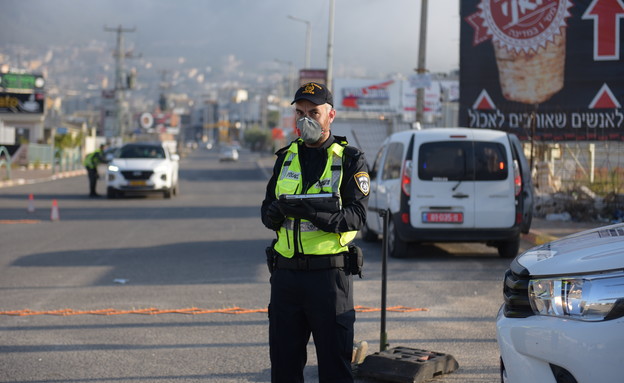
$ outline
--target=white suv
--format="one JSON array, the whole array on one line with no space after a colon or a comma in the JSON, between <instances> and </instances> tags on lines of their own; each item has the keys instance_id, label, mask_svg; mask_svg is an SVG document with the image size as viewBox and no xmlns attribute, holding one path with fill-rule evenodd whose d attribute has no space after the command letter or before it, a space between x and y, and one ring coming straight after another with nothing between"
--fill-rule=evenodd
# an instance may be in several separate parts
<instances>
[{"instance_id":1,"label":"white suv","mask_svg":"<svg viewBox=\"0 0 624 383\"><path fill-rule=\"evenodd\" d=\"M179 155L171 154L166 146L159 142L151 143L138 142L125 144L115 153L115 157L109 162L107 172L107 198L122 196L126 193L146 193L157 192L162 193L166 199L178 193L178 170Z\"/></svg>"},{"instance_id":2,"label":"white suv","mask_svg":"<svg viewBox=\"0 0 624 383\"><path fill-rule=\"evenodd\" d=\"M531 249L520 255L512 262L504 280L504 302L497 317L497 339L501 357L501 381L505 383L574 383L623 382L622 367L624 363L624 223L581 232Z\"/></svg>"},{"instance_id":3,"label":"white suv","mask_svg":"<svg viewBox=\"0 0 624 383\"><path fill-rule=\"evenodd\" d=\"M434 128L394 133L384 141L377 155L371 173L371 188L368 205L367 222L361 233L364 240L376 240L384 231L379 211L390 211L388 238L391 257L405 257L408 253L410 243L427 242L482 242L497 248L500 257L512 258L517 255L521 232L528 233L532 221L533 193L529 166L517 136L501 131L482 129L454 128Z\"/></svg>"}]
</instances>

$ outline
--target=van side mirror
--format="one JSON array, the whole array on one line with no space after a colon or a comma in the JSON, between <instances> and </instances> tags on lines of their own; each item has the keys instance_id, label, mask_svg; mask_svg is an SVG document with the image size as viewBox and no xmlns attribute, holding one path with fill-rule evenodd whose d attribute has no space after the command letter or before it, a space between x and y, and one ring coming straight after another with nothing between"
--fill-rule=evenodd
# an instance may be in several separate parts
<instances>
[{"instance_id":1,"label":"van side mirror","mask_svg":"<svg viewBox=\"0 0 624 383\"><path fill-rule=\"evenodd\" d=\"M171 157L172 161L179 161L180 157L178 154L172 154Z\"/></svg>"}]
</instances>

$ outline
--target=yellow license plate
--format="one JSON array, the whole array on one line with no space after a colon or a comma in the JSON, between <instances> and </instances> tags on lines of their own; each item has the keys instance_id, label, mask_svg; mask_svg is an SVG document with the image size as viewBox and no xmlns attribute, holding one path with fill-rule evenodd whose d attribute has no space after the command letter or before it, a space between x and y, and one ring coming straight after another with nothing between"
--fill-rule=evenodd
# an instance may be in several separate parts
<instances>
[{"instance_id":1,"label":"yellow license plate","mask_svg":"<svg viewBox=\"0 0 624 383\"><path fill-rule=\"evenodd\" d=\"M132 186L144 186L146 185L146 181L142 180L138 181L129 181L129 185Z\"/></svg>"}]
</instances>

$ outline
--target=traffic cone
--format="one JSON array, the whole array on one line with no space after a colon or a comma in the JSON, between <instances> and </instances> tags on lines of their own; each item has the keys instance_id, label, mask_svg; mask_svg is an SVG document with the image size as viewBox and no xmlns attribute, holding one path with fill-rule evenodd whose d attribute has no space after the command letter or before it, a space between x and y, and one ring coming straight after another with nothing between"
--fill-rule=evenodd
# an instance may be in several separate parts
<instances>
[{"instance_id":1,"label":"traffic cone","mask_svg":"<svg viewBox=\"0 0 624 383\"><path fill-rule=\"evenodd\" d=\"M51 217L51 221L56 221L60 220L58 204L56 199L55 198L52 202Z\"/></svg>"},{"instance_id":2,"label":"traffic cone","mask_svg":"<svg viewBox=\"0 0 624 383\"><path fill-rule=\"evenodd\" d=\"M32 193L30 193L29 196L28 206L27 209L28 213L33 213L35 212L34 197Z\"/></svg>"}]
</instances>

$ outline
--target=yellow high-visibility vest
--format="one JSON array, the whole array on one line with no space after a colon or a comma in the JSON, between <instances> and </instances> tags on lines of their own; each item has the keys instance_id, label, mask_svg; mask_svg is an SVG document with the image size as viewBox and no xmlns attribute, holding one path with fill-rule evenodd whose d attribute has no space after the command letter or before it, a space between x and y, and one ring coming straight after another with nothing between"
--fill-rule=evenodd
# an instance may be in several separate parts
<instances>
[{"instance_id":1,"label":"yellow high-visibility vest","mask_svg":"<svg viewBox=\"0 0 624 383\"><path fill-rule=\"evenodd\" d=\"M323 231L307 220L303 219L297 220L291 217L286 217L284 223L277 233L278 239L274 246L275 250L285 257L292 258L295 253L295 246L302 253L306 255L319 255L336 254L348 251L347 245L356 237L358 231L352 231L341 233L332 233ZM298 140L292 143L287 150L276 184L275 192L276 198L283 194L300 194L333 193L339 194L339 190L342 179L342 164L344 148L342 144L334 143L327 148L327 162L324 170L319 180L306 191L302 191L303 185L301 169L298 152Z\"/></svg>"},{"instance_id":2,"label":"yellow high-visibility vest","mask_svg":"<svg viewBox=\"0 0 624 383\"><path fill-rule=\"evenodd\" d=\"M91 169L95 169L100 162L101 161L96 161L96 158L100 158L98 157L101 156L102 152L99 148L97 150L91 153L86 156L83 163L86 167Z\"/></svg>"}]
</instances>

